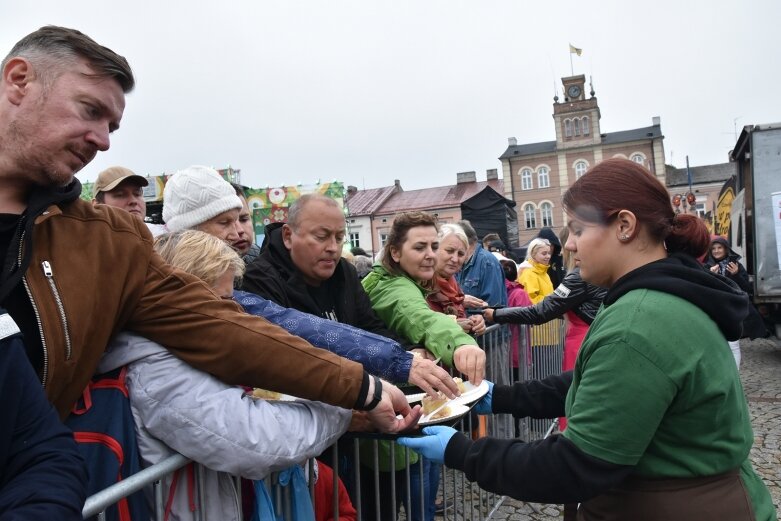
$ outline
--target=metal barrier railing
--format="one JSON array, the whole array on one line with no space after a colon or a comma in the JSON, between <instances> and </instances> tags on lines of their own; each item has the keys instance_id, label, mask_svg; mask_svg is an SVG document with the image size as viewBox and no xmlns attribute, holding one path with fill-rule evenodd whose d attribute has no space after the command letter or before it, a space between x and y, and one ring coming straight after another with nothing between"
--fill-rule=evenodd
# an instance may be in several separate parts
<instances>
[{"instance_id":1,"label":"metal barrier railing","mask_svg":"<svg viewBox=\"0 0 781 521\"><path fill-rule=\"evenodd\" d=\"M339 478L344 454L340 454L340 446L353 461L348 473L340 475L351 484L348 488L359 521L385 521L398 518L410 521L427 521L427 516L422 514L428 505L423 493L423 465L410 467L411 451L390 441L391 462L397 451L402 451L406 467L391 473L390 486L381 491L379 466L379 442L385 440L393 440L391 436L349 433L330 450L331 460L327 462L334 470L332 493L334 509L332 518L338 521ZM515 382L541 378L561 372L565 321L557 319L541 326L491 326L478 341L487 354L486 377L497 384L511 384ZM153 520L162 521L165 501L162 480L191 461L178 453L88 498L83 511L83 518L105 519L105 509L133 492L149 487L145 491L153 504ZM443 500L445 521L488 520L502 503L505 497L480 489L476 484L467 481L463 473L442 467L441 482L437 496ZM480 416L468 414L454 427L470 437L491 436L505 438L517 437L529 441L549 436L557 428L557 420L514 419L509 415ZM361 453L358 443L370 439L373 473L374 510L369 513L361 501ZM287 521L292 519L292 500L289 487L280 486L275 473L265 481L277 513ZM201 492L202 467L195 463L198 491L193 519L202 519L203 506L208 500ZM380 500L389 500L393 506L400 502L404 505L401 513L395 510L390 518L380 512ZM403 473L402 491L396 489L396 472ZM314 480L309 479L310 498L315 502ZM309 476L314 475L314 460L310 460L307 467ZM412 490L413 476L420 484L419 490ZM240 479L236 477L236 490L241 491ZM416 504L412 506L413 498L417 498Z\"/></svg>"}]
</instances>

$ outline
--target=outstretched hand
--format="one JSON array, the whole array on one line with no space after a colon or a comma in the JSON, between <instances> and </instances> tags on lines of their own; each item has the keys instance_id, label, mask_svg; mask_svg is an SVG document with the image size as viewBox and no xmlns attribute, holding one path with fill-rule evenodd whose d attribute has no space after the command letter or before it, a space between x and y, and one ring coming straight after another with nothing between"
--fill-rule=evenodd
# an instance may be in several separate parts
<instances>
[{"instance_id":1,"label":"outstretched hand","mask_svg":"<svg viewBox=\"0 0 781 521\"><path fill-rule=\"evenodd\" d=\"M469 381L475 385L479 385L485 376L485 369L486 359L485 352L479 346L470 344L465 344L457 347L454 353L453 360L455 368L466 376Z\"/></svg>"},{"instance_id":2,"label":"outstretched hand","mask_svg":"<svg viewBox=\"0 0 781 521\"><path fill-rule=\"evenodd\" d=\"M368 417L373 426L382 432L389 433L395 433L410 429L416 425L422 415L421 407L417 405L412 409L402 391L392 384L383 380L382 385L382 397L380 402L375 408L368 412ZM401 420L397 416L398 414L402 415Z\"/></svg>"},{"instance_id":3,"label":"outstretched hand","mask_svg":"<svg viewBox=\"0 0 781 521\"><path fill-rule=\"evenodd\" d=\"M465 295L463 302L464 307L469 309L476 308L480 308L488 306L488 303L481 299L477 297L470 295Z\"/></svg>"},{"instance_id":4,"label":"outstretched hand","mask_svg":"<svg viewBox=\"0 0 781 521\"><path fill-rule=\"evenodd\" d=\"M431 426L429 427L424 427L422 431L425 436L419 437L403 437L396 440L398 444L408 447L423 455L426 458L440 464L444 463L444 457L447 445L452 437L457 431L451 427L441 426Z\"/></svg>"},{"instance_id":5,"label":"outstretched hand","mask_svg":"<svg viewBox=\"0 0 781 521\"><path fill-rule=\"evenodd\" d=\"M455 398L459 393L457 385L448 372L432 361L418 357L414 357L412 361L412 365L409 373L408 382L419 387L428 394L433 397L437 397L436 390L442 391L449 399Z\"/></svg>"},{"instance_id":6,"label":"outstretched hand","mask_svg":"<svg viewBox=\"0 0 781 521\"><path fill-rule=\"evenodd\" d=\"M472 325L471 332L476 336L480 336L484 334L486 330L486 324L483 316L478 314L476 315L470 315L469 319Z\"/></svg>"}]
</instances>

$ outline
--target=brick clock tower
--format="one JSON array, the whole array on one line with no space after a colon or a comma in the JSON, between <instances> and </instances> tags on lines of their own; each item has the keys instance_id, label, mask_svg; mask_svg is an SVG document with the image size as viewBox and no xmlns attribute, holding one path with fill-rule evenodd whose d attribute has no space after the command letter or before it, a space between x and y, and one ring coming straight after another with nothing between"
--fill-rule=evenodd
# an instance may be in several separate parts
<instances>
[{"instance_id":1,"label":"brick clock tower","mask_svg":"<svg viewBox=\"0 0 781 521\"><path fill-rule=\"evenodd\" d=\"M553 114L556 130L556 144L558 149L563 149L601 144L601 136L599 124L600 112L595 92L591 89L587 99L585 89L585 75L578 75L562 78L564 101L559 103L559 96L554 96Z\"/></svg>"}]
</instances>

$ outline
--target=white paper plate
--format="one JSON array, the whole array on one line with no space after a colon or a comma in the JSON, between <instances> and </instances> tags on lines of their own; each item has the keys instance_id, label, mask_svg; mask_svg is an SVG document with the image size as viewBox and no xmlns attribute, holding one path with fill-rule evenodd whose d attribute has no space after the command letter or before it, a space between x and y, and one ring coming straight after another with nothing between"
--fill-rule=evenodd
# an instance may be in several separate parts
<instances>
[{"instance_id":1,"label":"white paper plate","mask_svg":"<svg viewBox=\"0 0 781 521\"><path fill-rule=\"evenodd\" d=\"M420 402L426 394L425 392L421 392L421 393L410 394L406 395L407 400L409 404Z\"/></svg>"},{"instance_id":2,"label":"white paper plate","mask_svg":"<svg viewBox=\"0 0 781 521\"><path fill-rule=\"evenodd\" d=\"M418 425L423 426L434 425L451 421L460 418L469 412L470 408L466 405L457 402L454 400L447 405L450 409L450 414L444 417L440 417L432 420L420 421Z\"/></svg>"},{"instance_id":3,"label":"white paper plate","mask_svg":"<svg viewBox=\"0 0 781 521\"><path fill-rule=\"evenodd\" d=\"M453 402L463 404L471 404L477 401L488 393L489 387L487 381L483 380L477 387L468 381L464 383L465 391L458 397L453 400Z\"/></svg>"}]
</instances>

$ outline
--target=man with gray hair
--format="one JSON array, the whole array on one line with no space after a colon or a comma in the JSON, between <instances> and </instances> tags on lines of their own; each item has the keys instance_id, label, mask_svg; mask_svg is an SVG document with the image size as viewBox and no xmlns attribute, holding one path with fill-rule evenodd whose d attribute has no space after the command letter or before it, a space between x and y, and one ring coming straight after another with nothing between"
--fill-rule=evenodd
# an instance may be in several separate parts
<instances>
[{"instance_id":1,"label":"man with gray hair","mask_svg":"<svg viewBox=\"0 0 781 521\"><path fill-rule=\"evenodd\" d=\"M152 249L151 236L144 224L126 212L80 200L81 184L73 177L101 151L109 150L111 133L119 128L125 105L125 94L135 86L132 71L125 59L76 30L47 25L20 40L2 62L0 81L0 260L0 300L25 335L28 355L49 399L63 418L87 385L110 338L122 329L132 330L163 345L186 362L229 383L262 387L344 407L369 410L369 417L381 431L398 431L416 423L421 412L411 409L401 392L366 373L360 365L315 347L264 320L241 312L236 303L218 298L203 282L168 265ZM83 241L102 245L98 248L84 247Z\"/></svg>"}]
</instances>

